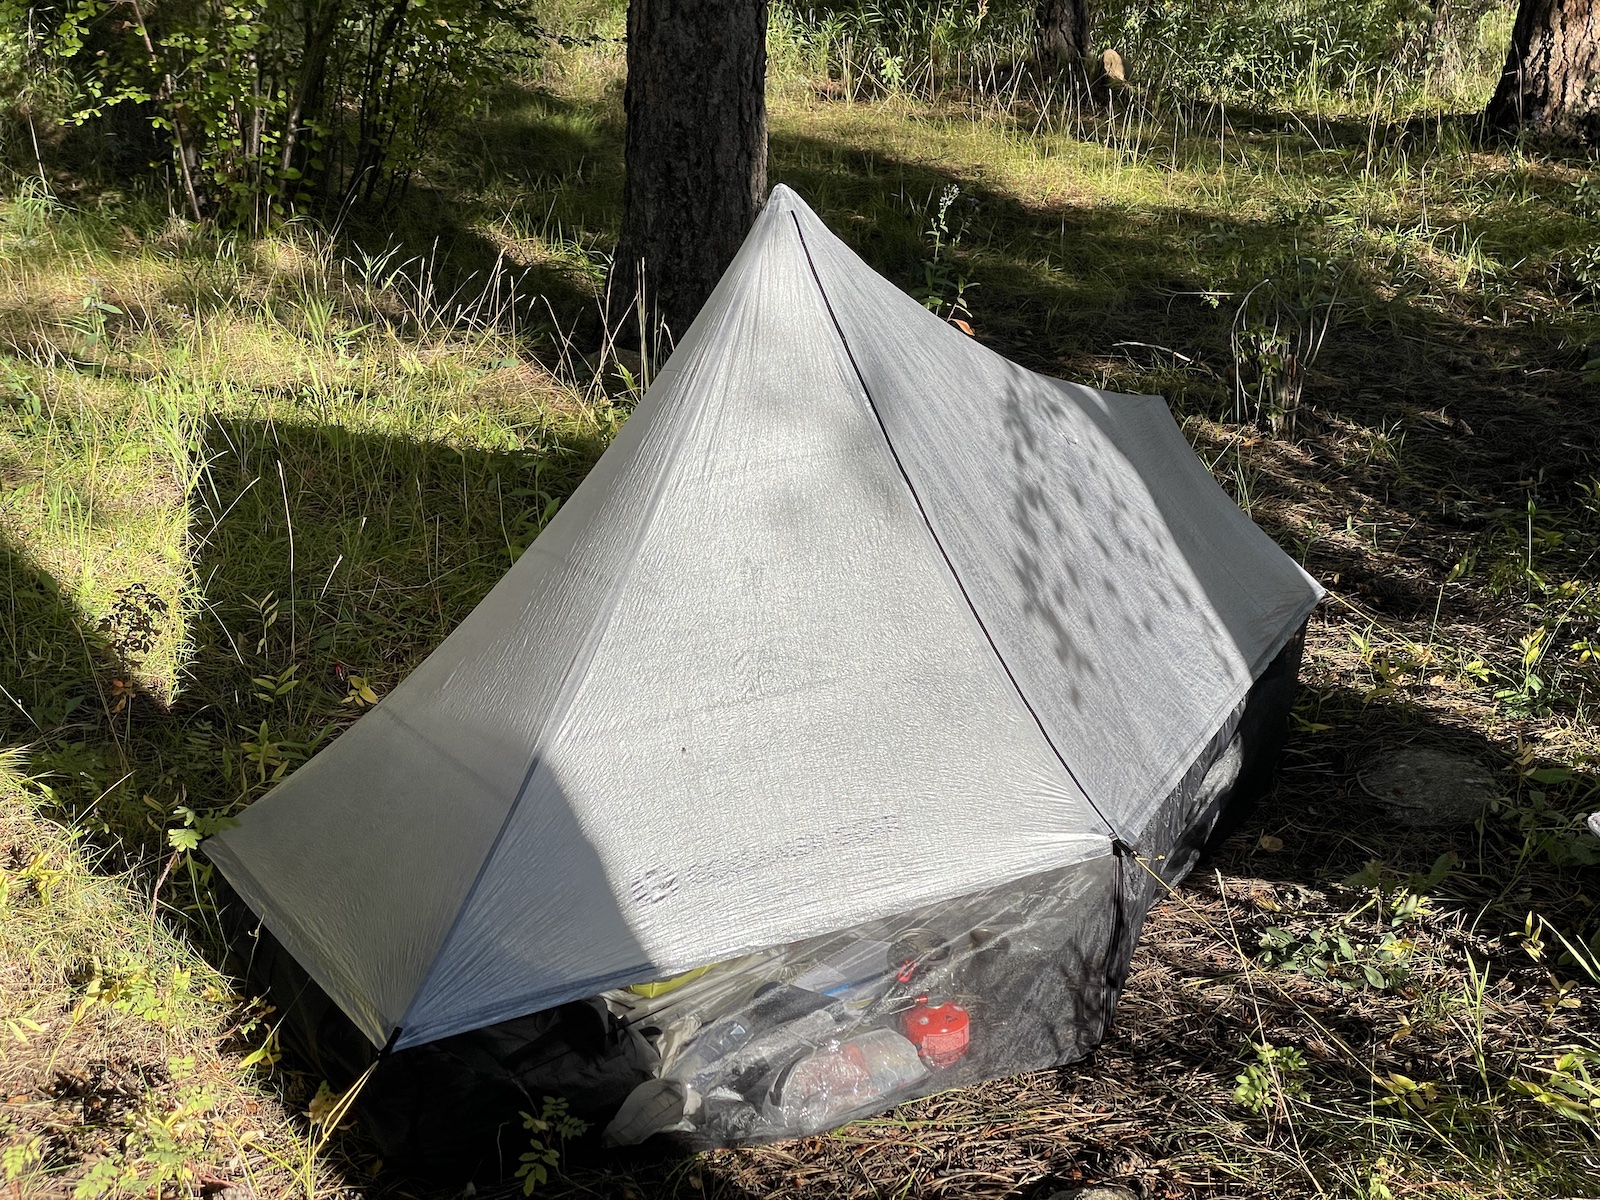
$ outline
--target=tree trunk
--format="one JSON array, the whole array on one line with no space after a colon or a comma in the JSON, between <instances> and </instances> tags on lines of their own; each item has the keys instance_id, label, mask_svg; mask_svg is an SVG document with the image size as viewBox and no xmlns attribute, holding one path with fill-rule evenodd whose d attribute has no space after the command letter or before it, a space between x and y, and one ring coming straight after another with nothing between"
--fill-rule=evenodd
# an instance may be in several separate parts
<instances>
[{"instance_id":1,"label":"tree trunk","mask_svg":"<svg viewBox=\"0 0 1600 1200\"><path fill-rule=\"evenodd\" d=\"M307 4L304 19L304 48L300 57L301 69L294 91L284 129L280 169L286 170L295 165L295 152L298 148L304 113L316 111L316 103L335 28L341 15L341 0L312 0Z\"/></svg>"},{"instance_id":2,"label":"tree trunk","mask_svg":"<svg viewBox=\"0 0 1600 1200\"><path fill-rule=\"evenodd\" d=\"M765 97L767 0L631 0L628 12L624 210L613 282L613 306L634 305L641 286L648 330L663 331L669 342L681 338L751 227L765 197L767 136Z\"/></svg>"},{"instance_id":3,"label":"tree trunk","mask_svg":"<svg viewBox=\"0 0 1600 1200\"><path fill-rule=\"evenodd\" d=\"M1050 73L1067 70L1084 75L1090 48L1090 26L1088 0L1036 0L1036 54L1040 67Z\"/></svg>"},{"instance_id":4,"label":"tree trunk","mask_svg":"<svg viewBox=\"0 0 1600 1200\"><path fill-rule=\"evenodd\" d=\"M1542 134L1600 141L1600 13L1595 0L1520 0L1505 68L1484 116L1491 127L1506 131L1524 128Z\"/></svg>"}]
</instances>

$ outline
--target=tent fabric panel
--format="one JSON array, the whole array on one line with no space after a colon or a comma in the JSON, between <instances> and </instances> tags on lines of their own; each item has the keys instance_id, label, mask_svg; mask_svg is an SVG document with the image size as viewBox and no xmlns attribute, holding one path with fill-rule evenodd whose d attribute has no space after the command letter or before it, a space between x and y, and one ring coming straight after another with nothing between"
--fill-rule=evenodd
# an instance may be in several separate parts
<instances>
[{"instance_id":1,"label":"tent fabric panel","mask_svg":"<svg viewBox=\"0 0 1600 1200\"><path fill-rule=\"evenodd\" d=\"M238 826L206 842L206 851L235 889L376 1044L382 1045L409 1001L504 817L506 798L489 771L468 767L471 747L457 744L458 755L443 756L425 737L379 705L324 753L300 767L270 804L254 806ZM420 810L423 795L450 797L448 805ZM485 765L498 750L482 745L478 762Z\"/></svg>"},{"instance_id":2,"label":"tent fabric panel","mask_svg":"<svg viewBox=\"0 0 1600 1200\"><path fill-rule=\"evenodd\" d=\"M1210 711L1193 711L1187 744L1170 735L1174 764L1142 802L1136 793L1110 800L1117 821L1138 840L1140 827L1150 821L1163 798L1206 752L1208 742L1256 689L1268 667L1303 639L1305 623L1325 591L1254 522L1218 485L1159 397L1126 397L1113 393L1090 393L1093 402L1085 405L1124 459L1137 466L1150 496L1199 585L1203 603L1215 613L1243 668L1243 687L1196 694L1196 706L1208 695L1214 704ZM1275 748L1256 757L1275 764L1279 753ZM1173 653L1181 659L1194 648L1179 643ZM1055 380L1059 387L1081 393L1090 390ZM1292 687L1299 659L1288 677Z\"/></svg>"},{"instance_id":3,"label":"tent fabric panel","mask_svg":"<svg viewBox=\"0 0 1600 1200\"><path fill-rule=\"evenodd\" d=\"M1134 832L1137 845L1160 847L1162 858L1150 862L1156 872L1145 879L1152 889L1146 903L1154 903L1190 872L1208 846L1228 835L1270 789L1286 742L1305 638L1303 623L1260 673L1247 694L1213 734L1178 784Z\"/></svg>"},{"instance_id":4,"label":"tent fabric panel","mask_svg":"<svg viewBox=\"0 0 1600 1200\"><path fill-rule=\"evenodd\" d=\"M1205 854L1235 829L1273 786L1288 734L1306 629L1303 624L1294 631L1190 765L1176 786L1155 806L1144 824L1133 832L1140 851L1119 858L1125 869L1122 910L1127 916L1120 959L1127 969L1150 911L1188 876Z\"/></svg>"},{"instance_id":5,"label":"tent fabric panel","mask_svg":"<svg viewBox=\"0 0 1600 1200\"><path fill-rule=\"evenodd\" d=\"M617 983L645 980L1108 853L1109 834L1067 775L993 653L905 487L819 295L792 223L775 208L750 237L762 252L731 271L740 293L695 379L698 408L679 445L660 502L616 589L573 695L541 749L539 766L427 986L403 1022L405 1046L591 993Z\"/></svg>"},{"instance_id":6,"label":"tent fabric panel","mask_svg":"<svg viewBox=\"0 0 1600 1200\"><path fill-rule=\"evenodd\" d=\"M1122 831L1170 790L1204 740L1249 688L1253 671L1321 595L1315 584L1237 509L1197 463L1159 399L1099 392L1028 372L960 333L869 269L789 192L772 198L794 213L824 291L887 433L956 571L1017 682L1090 798Z\"/></svg>"},{"instance_id":7,"label":"tent fabric panel","mask_svg":"<svg viewBox=\"0 0 1600 1200\"><path fill-rule=\"evenodd\" d=\"M659 485L689 410L698 347L733 299L731 286L718 288L669 364L612 444L535 542L463 622L372 711L243 814L238 825L205 842L206 852L262 919L377 1045L383 1045L413 1000L494 845L534 763L537 744L659 494Z\"/></svg>"},{"instance_id":8,"label":"tent fabric panel","mask_svg":"<svg viewBox=\"0 0 1600 1200\"><path fill-rule=\"evenodd\" d=\"M497 837L528 772L538 734L602 596L607 573L593 566L606 552L595 533L616 541L629 522L617 501L630 493L593 476L589 496L574 498L546 532L568 534L575 545L564 554L541 539L444 643L368 714L241 816L238 825L205 842L206 852L279 938L322 981L344 980L328 990L381 1046L409 1006ZM648 464L622 453L604 474L647 473ZM586 521L583 500L591 500L598 515Z\"/></svg>"}]
</instances>

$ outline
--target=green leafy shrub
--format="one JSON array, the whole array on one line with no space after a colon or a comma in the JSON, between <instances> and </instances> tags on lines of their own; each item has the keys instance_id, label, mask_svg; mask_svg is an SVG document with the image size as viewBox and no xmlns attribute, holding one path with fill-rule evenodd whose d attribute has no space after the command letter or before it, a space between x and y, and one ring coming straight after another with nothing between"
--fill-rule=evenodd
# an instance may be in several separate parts
<instances>
[{"instance_id":1,"label":"green leafy shrub","mask_svg":"<svg viewBox=\"0 0 1600 1200\"><path fill-rule=\"evenodd\" d=\"M537 52L537 28L524 8L469 0L0 0L0 74L52 82L29 84L34 102L43 104L47 91L67 121L141 133L158 162L169 165L173 184L189 214L259 229L297 204L387 200L405 187L431 137L443 124L474 110L487 83L503 74L509 60Z\"/></svg>"}]
</instances>

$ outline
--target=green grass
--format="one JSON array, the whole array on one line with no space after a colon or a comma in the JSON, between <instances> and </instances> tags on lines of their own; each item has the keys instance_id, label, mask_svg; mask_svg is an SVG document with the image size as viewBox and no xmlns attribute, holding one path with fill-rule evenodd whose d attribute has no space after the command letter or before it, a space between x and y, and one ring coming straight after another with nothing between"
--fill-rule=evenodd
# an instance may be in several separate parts
<instances>
[{"instance_id":1,"label":"green grass","mask_svg":"<svg viewBox=\"0 0 1600 1200\"><path fill-rule=\"evenodd\" d=\"M579 1173L573 1186L593 1194L984 1194L1103 1177L1138 1183L1148 1195L1545 1197L1600 1195L1593 1117L1578 1112L1600 1070L1561 1048L1593 1046L1596 846L1580 827L1595 798L1600 509L1592 455L1600 317L1600 206L1585 164L1533 147L1479 148L1467 124L1412 97L1293 105L1190 103L1139 85L1099 111L1037 93L843 98L794 56L772 87L772 179L791 183L876 268L1028 366L1108 387L1164 394L1224 488L1334 593L1314 621L1295 733L1280 790L1217 866L1153 917L1115 1034L1092 1064L929 1099L828 1138L633 1171ZM21 1100L0 1106L5 1180L21 1196L68 1193L87 1177L196 1189L255 1178L257 1195L377 1188L359 1134L323 1139L306 1117L319 1082L272 1058L260 1007L231 993L205 870L181 832L238 812L404 677L489 589L625 421L633 397L617 371L596 371L606 259L620 219L620 63L613 45L555 53L534 84L506 88L415 184L402 210L331 235L308 223L248 241L172 221L160 201L83 182L69 205L25 178L0 201L0 648L4 925L0 940L0 1081ZM1462 750L1494 769L1504 795L1473 830L1396 834L1353 782L1372 749L1417 739Z\"/></svg>"},{"instance_id":2,"label":"green grass","mask_svg":"<svg viewBox=\"0 0 1600 1200\"><path fill-rule=\"evenodd\" d=\"M6 857L0 884L0 1043L0 1174L11 1196L134 1194L198 1189L220 1179L236 1180L263 1195L338 1191L341 1179L312 1155L312 1132L283 1103L293 1094L264 1091L250 1065L253 1056L271 1062L268 1012L232 993L232 981L154 910L149 877L94 844L80 829L64 828L38 812L38 797L22 784L15 754L8 754L0 767L0 850Z\"/></svg>"}]
</instances>

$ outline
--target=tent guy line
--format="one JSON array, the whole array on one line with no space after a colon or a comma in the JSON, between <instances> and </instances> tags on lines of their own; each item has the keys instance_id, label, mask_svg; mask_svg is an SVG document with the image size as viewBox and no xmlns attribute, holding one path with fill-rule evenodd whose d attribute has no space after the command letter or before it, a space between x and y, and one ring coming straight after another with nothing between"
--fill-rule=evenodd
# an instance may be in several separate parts
<instances>
[{"instance_id":1,"label":"tent guy line","mask_svg":"<svg viewBox=\"0 0 1600 1200\"><path fill-rule=\"evenodd\" d=\"M1118 855L1138 852L1122 837L1122 832L1090 794L1058 746L1003 655L953 562L892 439L818 273L797 214L792 210L788 213L798 238L813 280L887 448L935 546L996 659L1052 752L1090 806L1112 832L1112 851Z\"/></svg>"}]
</instances>

